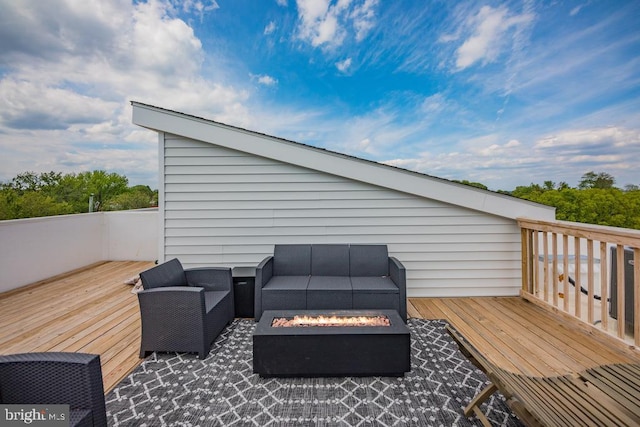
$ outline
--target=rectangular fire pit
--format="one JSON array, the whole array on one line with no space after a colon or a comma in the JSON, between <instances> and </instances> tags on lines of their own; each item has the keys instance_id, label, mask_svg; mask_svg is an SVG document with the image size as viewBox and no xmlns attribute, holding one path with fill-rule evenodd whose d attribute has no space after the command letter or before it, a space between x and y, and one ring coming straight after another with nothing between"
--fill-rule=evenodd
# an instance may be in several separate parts
<instances>
[{"instance_id":1,"label":"rectangular fire pit","mask_svg":"<svg viewBox=\"0 0 640 427\"><path fill-rule=\"evenodd\" d=\"M410 331L395 310L302 310L268 311L264 312L253 334L253 371L263 377L307 377L330 376L402 376L410 370ZM291 319L298 315L350 317L356 316L375 317L382 316L388 319L389 326L307 326L273 327L274 319Z\"/></svg>"}]
</instances>

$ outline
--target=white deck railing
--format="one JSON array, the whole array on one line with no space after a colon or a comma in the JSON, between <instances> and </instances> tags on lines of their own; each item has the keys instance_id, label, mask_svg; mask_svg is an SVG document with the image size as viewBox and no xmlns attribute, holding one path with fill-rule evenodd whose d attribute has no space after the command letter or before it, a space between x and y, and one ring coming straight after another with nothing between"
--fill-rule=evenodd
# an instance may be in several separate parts
<instances>
[{"instance_id":1,"label":"white deck railing","mask_svg":"<svg viewBox=\"0 0 640 427\"><path fill-rule=\"evenodd\" d=\"M112 260L152 261L158 259L158 210L141 210L106 212L0 221L0 293L98 262Z\"/></svg>"},{"instance_id":2,"label":"white deck railing","mask_svg":"<svg viewBox=\"0 0 640 427\"><path fill-rule=\"evenodd\" d=\"M523 297L540 300L593 326L640 348L640 262L640 230L633 230L561 221L544 221L521 218L517 221L522 231Z\"/></svg>"}]
</instances>

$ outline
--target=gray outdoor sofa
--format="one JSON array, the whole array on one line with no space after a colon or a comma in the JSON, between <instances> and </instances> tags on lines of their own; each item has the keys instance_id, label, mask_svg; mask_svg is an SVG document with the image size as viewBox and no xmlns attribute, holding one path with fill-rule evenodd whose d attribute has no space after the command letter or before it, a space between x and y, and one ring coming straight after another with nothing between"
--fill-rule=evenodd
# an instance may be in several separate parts
<instances>
[{"instance_id":1,"label":"gray outdoor sofa","mask_svg":"<svg viewBox=\"0 0 640 427\"><path fill-rule=\"evenodd\" d=\"M255 320L258 321L265 310L326 309L392 309L397 311L402 319L406 322L406 272L402 263L393 257L389 257L386 245L327 244L293 244L289 245L275 245L273 256L268 256L256 268L255 295Z\"/></svg>"},{"instance_id":2,"label":"gray outdoor sofa","mask_svg":"<svg viewBox=\"0 0 640 427\"><path fill-rule=\"evenodd\" d=\"M153 351L176 352L197 352L200 359L204 359L208 355L211 344L226 325L234 319L234 299L231 269L218 267L197 268L184 270L178 259L173 259L139 274L144 290L138 293L142 325L142 332L140 354L141 358Z\"/></svg>"}]
</instances>

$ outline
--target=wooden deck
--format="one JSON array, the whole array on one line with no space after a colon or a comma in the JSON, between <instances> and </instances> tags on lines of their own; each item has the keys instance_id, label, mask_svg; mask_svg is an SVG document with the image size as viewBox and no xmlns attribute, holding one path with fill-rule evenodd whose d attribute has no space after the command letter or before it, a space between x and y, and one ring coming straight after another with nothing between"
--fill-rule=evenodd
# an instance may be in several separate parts
<instances>
[{"instance_id":1,"label":"wooden deck","mask_svg":"<svg viewBox=\"0 0 640 427\"><path fill-rule=\"evenodd\" d=\"M82 352L100 354L102 366L105 391L110 390L141 362L138 356L140 341L140 321L137 297L131 293L132 286L124 284L125 280L153 266L153 262L107 262L96 264L15 290L0 294L0 354L48 351Z\"/></svg>"},{"instance_id":2,"label":"wooden deck","mask_svg":"<svg viewBox=\"0 0 640 427\"><path fill-rule=\"evenodd\" d=\"M139 309L136 296L131 293L131 286L123 284L125 280L152 266L153 262L103 262L15 290L0 295L0 354L42 351L66 351L96 353L101 354L105 391L109 391L141 362L138 356L140 337ZM638 353L611 344L611 340L597 337L551 313L520 298L458 298L434 299L412 298L409 302L409 316L416 317L446 319L470 340L473 345L493 362L506 369L527 374L552 375L578 371L604 363L640 361Z\"/></svg>"}]
</instances>

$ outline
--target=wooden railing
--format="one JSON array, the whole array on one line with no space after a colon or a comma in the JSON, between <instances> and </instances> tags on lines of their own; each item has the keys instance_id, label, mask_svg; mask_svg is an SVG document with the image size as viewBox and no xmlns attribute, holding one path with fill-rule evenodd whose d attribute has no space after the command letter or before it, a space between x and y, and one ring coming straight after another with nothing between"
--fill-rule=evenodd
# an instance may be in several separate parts
<instances>
[{"instance_id":1,"label":"wooden railing","mask_svg":"<svg viewBox=\"0 0 640 427\"><path fill-rule=\"evenodd\" d=\"M543 302L560 311L575 317L638 348L640 344L640 261L640 230L634 230L561 221L547 221L519 218L518 223L521 229L522 239L522 295L526 298Z\"/></svg>"}]
</instances>

